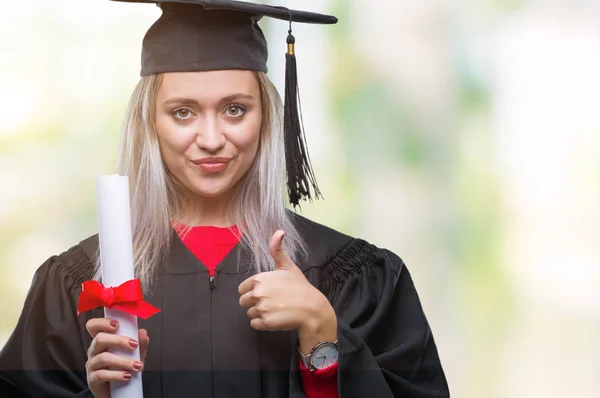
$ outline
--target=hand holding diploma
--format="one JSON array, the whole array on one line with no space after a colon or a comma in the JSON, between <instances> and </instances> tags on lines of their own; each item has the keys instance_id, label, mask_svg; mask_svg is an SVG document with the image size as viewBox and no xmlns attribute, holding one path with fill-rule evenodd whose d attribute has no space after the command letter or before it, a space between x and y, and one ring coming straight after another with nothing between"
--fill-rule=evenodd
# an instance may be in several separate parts
<instances>
[{"instance_id":1,"label":"hand holding diploma","mask_svg":"<svg viewBox=\"0 0 600 398\"><path fill-rule=\"evenodd\" d=\"M119 325L117 321L106 318L95 318L89 320L86 325L88 331L94 338L88 352L88 360L86 364L87 380L89 388L96 398L111 398L110 389L110 382L126 382L130 380L133 374L139 373L143 368L149 342L149 338L145 329L139 329L137 339L132 339L126 336L116 335ZM108 349L118 349L133 353L139 346L140 360L138 361L112 354Z\"/></svg>"},{"instance_id":2,"label":"hand holding diploma","mask_svg":"<svg viewBox=\"0 0 600 398\"><path fill-rule=\"evenodd\" d=\"M102 306L105 307L105 318L92 319L85 325L94 339L88 351L88 359L86 366L88 385L96 398L143 398L141 372L149 339L145 330L137 328L137 316L147 318L160 310L143 301L140 281L134 278L134 272L128 177L113 175L99 178L97 184L97 196L100 256L102 272L102 283L95 281L88 281L83 283L78 305L78 313Z\"/></svg>"}]
</instances>

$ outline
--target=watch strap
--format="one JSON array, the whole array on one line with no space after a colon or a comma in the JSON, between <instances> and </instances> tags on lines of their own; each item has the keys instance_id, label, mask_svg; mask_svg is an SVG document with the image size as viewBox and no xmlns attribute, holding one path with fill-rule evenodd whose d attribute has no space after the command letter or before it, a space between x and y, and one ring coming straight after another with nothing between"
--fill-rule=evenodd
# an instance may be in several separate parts
<instances>
[{"instance_id":1,"label":"watch strap","mask_svg":"<svg viewBox=\"0 0 600 398\"><path fill-rule=\"evenodd\" d=\"M305 355L302 352L298 346L298 351L302 362L303 364L306 368L307 369L311 370L311 365L309 359L309 358L311 354Z\"/></svg>"}]
</instances>

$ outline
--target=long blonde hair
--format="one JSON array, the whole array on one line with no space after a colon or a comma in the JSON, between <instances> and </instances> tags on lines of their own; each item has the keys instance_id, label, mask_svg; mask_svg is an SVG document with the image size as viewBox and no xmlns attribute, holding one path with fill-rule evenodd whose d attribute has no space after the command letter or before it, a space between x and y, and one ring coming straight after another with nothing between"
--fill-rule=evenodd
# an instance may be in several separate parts
<instances>
[{"instance_id":1,"label":"long blonde hair","mask_svg":"<svg viewBox=\"0 0 600 398\"><path fill-rule=\"evenodd\" d=\"M181 188L163 162L155 124L156 98L163 79L161 74L141 78L133 92L125 116L118 159L118 174L129 176L134 260L136 277L140 278L145 291L152 288L169 251L172 237L172 217L181 211ZM295 262L307 252L304 241L292 222L292 213L286 209L285 190L285 159L282 129L282 101L276 89L264 72L254 72L260 87L263 118L258 151L253 163L240 183L228 210L229 216L237 226L243 226L242 244L246 245L252 253L252 266L255 272L274 270L274 265L268 247L272 234L279 229L286 231L285 248ZM99 278L99 266L96 276Z\"/></svg>"}]
</instances>

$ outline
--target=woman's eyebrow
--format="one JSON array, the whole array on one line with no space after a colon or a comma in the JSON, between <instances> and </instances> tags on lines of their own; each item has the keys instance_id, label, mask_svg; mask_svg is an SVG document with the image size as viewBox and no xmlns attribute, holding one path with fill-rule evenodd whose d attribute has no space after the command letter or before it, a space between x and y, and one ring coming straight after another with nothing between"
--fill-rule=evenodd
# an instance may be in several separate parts
<instances>
[{"instance_id":1,"label":"woman's eyebrow","mask_svg":"<svg viewBox=\"0 0 600 398\"><path fill-rule=\"evenodd\" d=\"M228 96L227 96L221 99L220 103L227 103L232 102L238 100L254 100L254 97L251 95L240 93L236 94L235 94Z\"/></svg>"},{"instance_id":2,"label":"woman's eyebrow","mask_svg":"<svg viewBox=\"0 0 600 398\"><path fill-rule=\"evenodd\" d=\"M165 101L163 105L167 106L175 104L182 105L200 106L199 105L199 103L195 100L191 98L177 97L176 98L172 98L166 101Z\"/></svg>"}]
</instances>

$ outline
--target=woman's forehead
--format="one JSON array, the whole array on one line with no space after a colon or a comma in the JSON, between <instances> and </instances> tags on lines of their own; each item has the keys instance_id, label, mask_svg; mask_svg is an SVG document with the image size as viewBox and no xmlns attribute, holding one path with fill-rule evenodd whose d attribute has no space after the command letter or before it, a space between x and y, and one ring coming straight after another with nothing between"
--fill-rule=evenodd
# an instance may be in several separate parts
<instances>
[{"instance_id":1,"label":"woman's forehead","mask_svg":"<svg viewBox=\"0 0 600 398\"><path fill-rule=\"evenodd\" d=\"M242 94L260 98L258 82L254 72L245 70L222 70L218 71L178 72L164 74L158 95L158 100L167 100L173 97L182 97L211 100Z\"/></svg>"}]
</instances>

